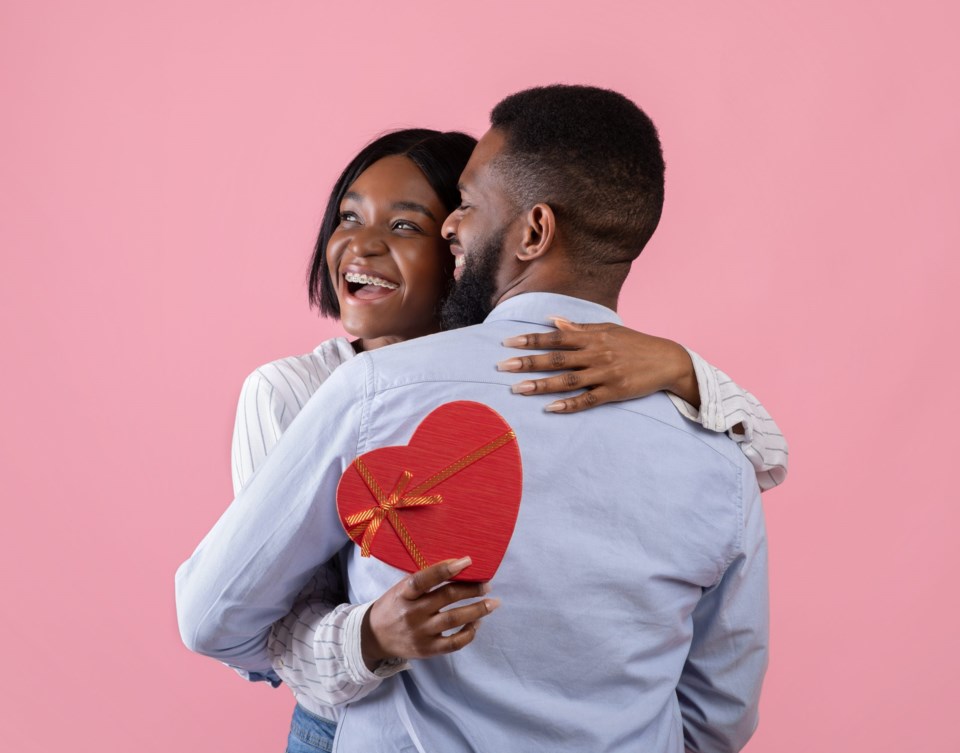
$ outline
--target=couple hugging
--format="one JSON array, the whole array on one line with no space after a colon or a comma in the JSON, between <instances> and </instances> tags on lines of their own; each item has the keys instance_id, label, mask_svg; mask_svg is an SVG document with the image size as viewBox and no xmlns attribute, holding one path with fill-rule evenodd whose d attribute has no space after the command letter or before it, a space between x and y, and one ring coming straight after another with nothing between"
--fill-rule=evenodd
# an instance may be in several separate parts
<instances>
[{"instance_id":1,"label":"couple hugging","mask_svg":"<svg viewBox=\"0 0 960 753\"><path fill-rule=\"evenodd\" d=\"M287 751L585 751L706 752L742 749L756 727L758 699L767 660L768 620L766 541L759 492L784 480L787 444L762 406L720 371L674 342L624 328L615 312L622 283L659 222L664 194L664 165L657 129L635 103L608 89L557 85L521 91L498 103L483 138L418 129L385 134L356 155L335 184L320 229L309 275L310 301L356 339L329 339L309 354L267 364L247 378L239 403L232 458L236 499L177 573L177 610L185 645L233 667L249 679L288 684L297 699ZM406 444L419 422L436 407L462 399L482 403L507 419L523 457L522 496L512 540L492 581L470 582L471 551L406 574L376 559L362 556L342 527L336 504L337 483L354 458L377 448Z\"/></svg>"}]
</instances>

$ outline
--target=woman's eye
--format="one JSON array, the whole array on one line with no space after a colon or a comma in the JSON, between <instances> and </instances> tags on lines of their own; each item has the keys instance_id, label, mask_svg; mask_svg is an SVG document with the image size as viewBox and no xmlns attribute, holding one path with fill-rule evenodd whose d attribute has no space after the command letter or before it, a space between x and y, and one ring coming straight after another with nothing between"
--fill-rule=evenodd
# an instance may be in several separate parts
<instances>
[{"instance_id":1,"label":"woman's eye","mask_svg":"<svg viewBox=\"0 0 960 753\"><path fill-rule=\"evenodd\" d=\"M358 222L358 217L354 212L350 211L341 211L339 214L339 219L340 223L353 222Z\"/></svg>"},{"instance_id":2,"label":"woman's eye","mask_svg":"<svg viewBox=\"0 0 960 753\"><path fill-rule=\"evenodd\" d=\"M394 225L394 229L399 230L412 231L417 232L421 229L419 227L411 222L404 220L398 220Z\"/></svg>"}]
</instances>

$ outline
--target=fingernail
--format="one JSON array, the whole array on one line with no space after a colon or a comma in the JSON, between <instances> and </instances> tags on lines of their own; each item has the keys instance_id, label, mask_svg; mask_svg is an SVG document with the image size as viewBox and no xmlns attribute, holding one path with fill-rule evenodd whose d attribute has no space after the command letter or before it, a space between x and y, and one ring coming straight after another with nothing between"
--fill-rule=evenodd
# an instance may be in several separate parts
<instances>
[{"instance_id":1,"label":"fingernail","mask_svg":"<svg viewBox=\"0 0 960 753\"><path fill-rule=\"evenodd\" d=\"M473 563L472 560L469 556L456 560L450 564L450 570L453 574L457 574Z\"/></svg>"},{"instance_id":2,"label":"fingernail","mask_svg":"<svg viewBox=\"0 0 960 753\"><path fill-rule=\"evenodd\" d=\"M514 394L526 394L534 391L536 387L534 383L530 381L525 381L512 385L511 390Z\"/></svg>"},{"instance_id":3,"label":"fingernail","mask_svg":"<svg viewBox=\"0 0 960 753\"><path fill-rule=\"evenodd\" d=\"M561 322L569 324L571 321L565 317L557 316L550 316L547 318L555 322Z\"/></svg>"},{"instance_id":4,"label":"fingernail","mask_svg":"<svg viewBox=\"0 0 960 753\"><path fill-rule=\"evenodd\" d=\"M551 403L544 408L545 411L550 412L558 412L564 410L565 406L565 401L556 401Z\"/></svg>"},{"instance_id":5,"label":"fingernail","mask_svg":"<svg viewBox=\"0 0 960 753\"><path fill-rule=\"evenodd\" d=\"M515 336L506 339L502 341L502 345L508 347L514 347L523 346L527 344L527 336Z\"/></svg>"},{"instance_id":6,"label":"fingernail","mask_svg":"<svg viewBox=\"0 0 960 753\"><path fill-rule=\"evenodd\" d=\"M500 606L502 602L499 598L494 598L485 600L485 606L488 614L492 612Z\"/></svg>"},{"instance_id":7,"label":"fingernail","mask_svg":"<svg viewBox=\"0 0 960 753\"><path fill-rule=\"evenodd\" d=\"M521 359L517 358L511 358L497 363L497 369L500 371L514 371L519 370L522 365Z\"/></svg>"},{"instance_id":8,"label":"fingernail","mask_svg":"<svg viewBox=\"0 0 960 753\"><path fill-rule=\"evenodd\" d=\"M489 582L485 582L481 584L481 594L484 595L489 594L492 588Z\"/></svg>"}]
</instances>

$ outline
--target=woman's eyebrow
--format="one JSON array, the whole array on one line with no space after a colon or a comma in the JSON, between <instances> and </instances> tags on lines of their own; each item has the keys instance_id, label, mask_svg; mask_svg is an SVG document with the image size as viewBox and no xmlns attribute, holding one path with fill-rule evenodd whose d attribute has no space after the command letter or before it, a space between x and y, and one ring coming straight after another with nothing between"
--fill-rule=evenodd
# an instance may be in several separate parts
<instances>
[{"instance_id":1,"label":"woman's eyebrow","mask_svg":"<svg viewBox=\"0 0 960 753\"><path fill-rule=\"evenodd\" d=\"M425 206L419 203L410 201L398 201L393 203L391 207L393 211L414 211L423 214L435 222L437 222L435 215ZM345 200L349 200L361 203L365 202L365 197L360 193L353 191L347 191L342 198Z\"/></svg>"},{"instance_id":2,"label":"woman's eyebrow","mask_svg":"<svg viewBox=\"0 0 960 753\"><path fill-rule=\"evenodd\" d=\"M435 222L437 221L433 213L425 206L416 202L404 201L394 202L392 206L393 210L404 211L413 211L421 213L425 215Z\"/></svg>"}]
</instances>

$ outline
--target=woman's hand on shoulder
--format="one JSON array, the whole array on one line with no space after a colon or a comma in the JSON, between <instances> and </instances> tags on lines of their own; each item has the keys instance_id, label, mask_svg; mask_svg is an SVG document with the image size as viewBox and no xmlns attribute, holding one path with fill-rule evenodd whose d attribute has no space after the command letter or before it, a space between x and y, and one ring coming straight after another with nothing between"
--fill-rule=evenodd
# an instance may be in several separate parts
<instances>
[{"instance_id":1,"label":"woman's hand on shoulder","mask_svg":"<svg viewBox=\"0 0 960 753\"><path fill-rule=\"evenodd\" d=\"M511 387L516 394L539 395L584 390L575 396L555 401L546 407L547 412L573 413L608 403L642 397L660 391L670 391L698 408L700 401L696 377L689 353L678 343L611 323L579 324L555 316L555 331L544 333L532 333L509 338L502 343L507 347L530 350L548 350L546 354L512 357L498 363L498 370L518 373L549 371L564 372L554 376L519 382Z\"/></svg>"}]
</instances>

